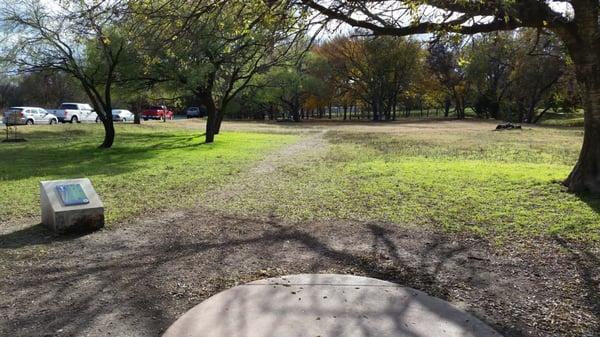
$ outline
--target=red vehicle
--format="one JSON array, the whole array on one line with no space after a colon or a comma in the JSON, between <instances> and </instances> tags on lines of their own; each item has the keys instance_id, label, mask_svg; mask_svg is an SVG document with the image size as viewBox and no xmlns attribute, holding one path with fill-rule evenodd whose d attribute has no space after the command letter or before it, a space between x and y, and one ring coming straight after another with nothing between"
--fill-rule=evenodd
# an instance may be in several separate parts
<instances>
[{"instance_id":1,"label":"red vehicle","mask_svg":"<svg viewBox=\"0 0 600 337\"><path fill-rule=\"evenodd\" d=\"M172 110L171 112L166 106L152 106L142 111L142 117L145 121L149 119L160 120L165 119L171 120L174 118L174 114Z\"/></svg>"}]
</instances>

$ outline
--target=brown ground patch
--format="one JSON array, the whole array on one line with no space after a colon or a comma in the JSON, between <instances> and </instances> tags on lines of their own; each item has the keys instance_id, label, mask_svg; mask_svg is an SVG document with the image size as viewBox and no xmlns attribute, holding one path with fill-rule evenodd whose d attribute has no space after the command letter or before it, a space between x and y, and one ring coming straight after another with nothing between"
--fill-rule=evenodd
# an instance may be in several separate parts
<instances>
[{"instance_id":1,"label":"brown ground patch","mask_svg":"<svg viewBox=\"0 0 600 337\"><path fill-rule=\"evenodd\" d=\"M598 289L599 263L597 256L559 240L514 243L509 246L497 247L480 238L469 236L454 236L422 230L406 230L389 223L366 223L345 221L289 223L273 218L235 218L201 209L197 209L143 219L82 237L57 237L38 227L8 234L0 238L3 281L0 285L1 336L158 336L180 315L209 296L236 284L266 277L298 273L347 273L375 277L418 289L452 302L481 318L507 336L597 336L599 325Z\"/></svg>"}]
</instances>

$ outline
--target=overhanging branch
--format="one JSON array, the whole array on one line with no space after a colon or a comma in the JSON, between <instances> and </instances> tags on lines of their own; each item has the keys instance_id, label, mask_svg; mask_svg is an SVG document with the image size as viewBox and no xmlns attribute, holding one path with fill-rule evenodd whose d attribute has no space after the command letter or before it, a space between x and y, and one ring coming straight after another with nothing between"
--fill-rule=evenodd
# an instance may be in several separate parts
<instances>
[{"instance_id":1,"label":"overhanging branch","mask_svg":"<svg viewBox=\"0 0 600 337\"><path fill-rule=\"evenodd\" d=\"M436 32L450 32L464 34L471 34L484 33L503 30L513 30L520 27L527 27L546 28L558 30L565 30L571 23L565 18L550 9L548 5L542 2L533 0L517 2L513 5L508 5L494 1L422 1L422 5L428 5L441 10L454 12L458 18L443 22L418 22L404 26L393 23L386 23L381 20L369 20L374 14L370 12L366 15L367 19L360 19L353 17L353 11L343 12L344 5L330 6L322 5L313 0L298 0L304 5L315 10L331 19L341 21L351 26L370 30L375 35L388 35L403 36ZM474 21L477 16L488 17L487 21L482 20L478 23ZM474 23L469 25L465 24L470 21Z\"/></svg>"}]
</instances>

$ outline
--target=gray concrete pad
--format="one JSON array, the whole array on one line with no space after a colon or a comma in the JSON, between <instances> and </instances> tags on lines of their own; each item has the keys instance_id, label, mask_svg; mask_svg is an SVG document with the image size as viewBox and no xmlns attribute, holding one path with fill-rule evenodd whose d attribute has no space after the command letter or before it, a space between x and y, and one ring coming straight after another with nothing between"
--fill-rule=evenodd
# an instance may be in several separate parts
<instances>
[{"instance_id":1,"label":"gray concrete pad","mask_svg":"<svg viewBox=\"0 0 600 337\"><path fill-rule=\"evenodd\" d=\"M318 274L303 274L257 281L229 289L210 298L190 310L174 323L162 337L297 337L371 336L376 337L497 337L502 336L476 318L446 302L419 291L376 279L346 275Z\"/></svg>"}]
</instances>

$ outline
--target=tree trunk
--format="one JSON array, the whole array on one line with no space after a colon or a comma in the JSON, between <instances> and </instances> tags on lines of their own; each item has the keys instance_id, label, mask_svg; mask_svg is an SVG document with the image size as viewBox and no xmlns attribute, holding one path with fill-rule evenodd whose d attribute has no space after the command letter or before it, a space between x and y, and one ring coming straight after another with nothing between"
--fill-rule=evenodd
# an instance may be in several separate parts
<instances>
[{"instance_id":1,"label":"tree trunk","mask_svg":"<svg viewBox=\"0 0 600 337\"><path fill-rule=\"evenodd\" d=\"M379 119L378 115L379 113L377 103L373 103L372 106L372 120L374 121L378 121Z\"/></svg>"},{"instance_id":2,"label":"tree trunk","mask_svg":"<svg viewBox=\"0 0 600 337\"><path fill-rule=\"evenodd\" d=\"M216 114L215 125L215 135L218 135L220 132L221 125L224 117L224 108L226 107L222 107Z\"/></svg>"},{"instance_id":3,"label":"tree trunk","mask_svg":"<svg viewBox=\"0 0 600 337\"><path fill-rule=\"evenodd\" d=\"M590 192L596 194L600 194L600 91L600 61L592 65L583 66L581 77L580 81L584 83L584 136L583 143L579 158L575 166L569 176L564 183L570 192Z\"/></svg>"},{"instance_id":4,"label":"tree trunk","mask_svg":"<svg viewBox=\"0 0 600 337\"><path fill-rule=\"evenodd\" d=\"M579 1L573 3L575 14L575 23L578 30L564 31L560 32L575 66L577 80L583 89L584 101L584 136L582 148L577 163L564 183L570 192L600 194L600 55L600 41L597 37L600 33L600 25L598 21L600 9L597 1Z\"/></svg>"},{"instance_id":5,"label":"tree trunk","mask_svg":"<svg viewBox=\"0 0 600 337\"><path fill-rule=\"evenodd\" d=\"M300 122L301 120L299 111L300 110L295 108L295 109L292 110L291 115L292 118L291 119L295 122Z\"/></svg>"},{"instance_id":6,"label":"tree trunk","mask_svg":"<svg viewBox=\"0 0 600 337\"><path fill-rule=\"evenodd\" d=\"M105 133L103 141L99 148L111 148L114 142L115 135L114 122L113 124L112 114L107 113L103 110L112 111L112 107L108 106L109 107L97 105L95 108L97 112L98 119L102 122L104 129Z\"/></svg>"},{"instance_id":7,"label":"tree trunk","mask_svg":"<svg viewBox=\"0 0 600 337\"><path fill-rule=\"evenodd\" d=\"M141 97L138 97L135 102L134 117L134 124L138 124L137 125L141 124L141 120L140 116L142 112L142 101Z\"/></svg>"},{"instance_id":8,"label":"tree trunk","mask_svg":"<svg viewBox=\"0 0 600 337\"><path fill-rule=\"evenodd\" d=\"M451 100L448 98L446 98L444 102L444 117L449 117L451 105Z\"/></svg>"},{"instance_id":9,"label":"tree trunk","mask_svg":"<svg viewBox=\"0 0 600 337\"><path fill-rule=\"evenodd\" d=\"M104 139L102 144L98 147L103 148L111 148L114 142L115 135L115 131L113 122L112 118L103 118L105 119L101 119L104 127L105 133Z\"/></svg>"},{"instance_id":10,"label":"tree trunk","mask_svg":"<svg viewBox=\"0 0 600 337\"><path fill-rule=\"evenodd\" d=\"M195 92L198 102L205 106L207 110L207 117L205 137L205 143L210 143L214 142L214 137L216 133L217 116L216 105L213 98L210 90L205 90L201 88Z\"/></svg>"},{"instance_id":11,"label":"tree trunk","mask_svg":"<svg viewBox=\"0 0 600 337\"><path fill-rule=\"evenodd\" d=\"M456 118L459 119L464 119L464 105L463 100L461 96L456 90L457 89L453 88L453 93L455 101Z\"/></svg>"}]
</instances>

